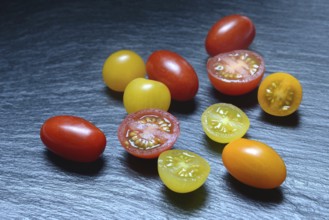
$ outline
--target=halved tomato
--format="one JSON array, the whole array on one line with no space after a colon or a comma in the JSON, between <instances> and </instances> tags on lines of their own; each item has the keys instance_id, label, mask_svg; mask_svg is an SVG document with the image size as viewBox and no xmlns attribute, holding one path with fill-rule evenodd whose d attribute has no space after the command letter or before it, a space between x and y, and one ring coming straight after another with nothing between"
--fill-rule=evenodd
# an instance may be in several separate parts
<instances>
[{"instance_id":1,"label":"halved tomato","mask_svg":"<svg viewBox=\"0 0 329 220\"><path fill-rule=\"evenodd\" d=\"M118 137L121 144L127 152L137 157L149 159L158 157L161 152L171 149L177 138L180 132L179 122L173 115L165 111L158 109L146 109L128 115L121 124L118 129Z\"/></svg>"},{"instance_id":2,"label":"halved tomato","mask_svg":"<svg viewBox=\"0 0 329 220\"><path fill-rule=\"evenodd\" d=\"M288 73L280 72L271 74L264 79L259 87L258 92L258 101L262 109L266 112L271 115L278 116L286 116L291 114L298 109L302 99L302 87L298 80L295 77Z\"/></svg>"},{"instance_id":3,"label":"halved tomato","mask_svg":"<svg viewBox=\"0 0 329 220\"><path fill-rule=\"evenodd\" d=\"M204 131L209 138L216 142L221 143L228 143L245 135L250 126L250 122L248 117L242 110L235 106L231 104L223 103L218 103L213 105L212 105L206 109L203 113L201 117L201 121Z\"/></svg>"},{"instance_id":4,"label":"halved tomato","mask_svg":"<svg viewBox=\"0 0 329 220\"><path fill-rule=\"evenodd\" d=\"M254 52L247 50L237 50L226 53L222 53L208 59L207 65L208 77L213 86L219 91L224 94L231 95L241 95L249 92L255 89L259 84L264 74L265 70L265 66L263 58L258 54Z\"/></svg>"}]
</instances>

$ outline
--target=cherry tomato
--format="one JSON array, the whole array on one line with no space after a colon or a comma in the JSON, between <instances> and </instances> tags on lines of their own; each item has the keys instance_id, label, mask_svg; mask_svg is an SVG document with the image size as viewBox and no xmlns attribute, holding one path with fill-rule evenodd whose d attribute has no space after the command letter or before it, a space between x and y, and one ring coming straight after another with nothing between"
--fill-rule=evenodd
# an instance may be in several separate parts
<instances>
[{"instance_id":1,"label":"cherry tomato","mask_svg":"<svg viewBox=\"0 0 329 220\"><path fill-rule=\"evenodd\" d=\"M144 77L146 74L145 64L142 58L136 53L132 51L128 50L119 50L108 57L105 62L103 68L103 79L106 85L111 89L118 92L123 92L128 83L134 79L140 77Z\"/></svg>"},{"instance_id":2,"label":"cherry tomato","mask_svg":"<svg viewBox=\"0 0 329 220\"><path fill-rule=\"evenodd\" d=\"M270 189L275 188L281 185L286 177L286 167L284 162L274 149L263 143L258 141L241 138L231 142L225 146L222 155L223 164L231 175L238 180L243 183L250 186L263 189Z\"/></svg>"},{"instance_id":3,"label":"cherry tomato","mask_svg":"<svg viewBox=\"0 0 329 220\"><path fill-rule=\"evenodd\" d=\"M50 118L45 121L41 128L40 133L41 140L48 149L59 156L69 160L80 162L91 162L97 160L104 150L106 145L106 138L103 132L92 123L82 118L74 116L64 115L56 116Z\"/></svg>"},{"instance_id":4,"label":"cherry tomato","mask_svg":"<svg viewBox=\"0 0 329 220\"><path fill-rule=\"evenodd\" d=\"M171 101L171 97L170 92L167 86L160 82L152 80L141 78L137 78L130 82L127 86L124 92L123 99L125 109L128 113L132 113L143 109L152 108L156 108L168 111Z\"/></svg>"},{"instance_id":5,"label":"cherry tomato","mask_svg":"<svg viewBox=\"0 0 329 220\"><path fill-rule=\"evenodd\" d=\"M205 42L205 47L207 52L210 56L214 56L220 53L228 52L234 50L247 49L251 43L252 43L256 33L254 24L248 17L236 14L234 15L225 16L214 24L210 29L207 35Z\"/></svg>"},{"instance_id":6,"label":"cherry tomato","mask_svg":"<svg viewBox=\"0 0 329 220\"><path fill-rule=\"evenodd\" d=\"M278 116L286 116L291 114L296 111L299 107L302 99L302 87L298 80L295 77L288 73L281 72L277 72L270 75L265 78L260 85L258 91L258 101L262 109L266 112L271 115Z\"/></svg>"},{"instance_id":7,"label":"cherry tomato","mask_svg":"<svg viewBox=\"0 0 329 220\"><path fill-rule=\"evenodd\" d=\"M221 143L228 143L245 135L250 126L250 122L248 117L242 110L235 106L231 104L223 103L218 103L212 105L206 109L203 113L201 117L201 121L204 131L209 138L216 142Z\"/></svg>"},{"instance_id":8,"label":"cherry tomato","mask_svg":"<svg viewBox=\"0 0 329 220\"><path fill-rule=\"evenodd\" d=\"M149 159L158 157L160 153L171 148L175 142L180 133L179 122L174 116L167 112L159 109L145 109L128 115L121 124L118 129L118 137L121 144L127 152L137 157Z\"/></svg>"},{"instance_id":9,"label":"cherry tomato","mask_svg":"<svg viewBox=\"0 0 329 220\"><path fill-rule=\"evenodd\" d=\"M203 185L207 178L210 172L210 167L208 163L205 159L198 155L192 152L185 150L177 150L171 150L165 151L161 153L158 159L158 171L160 178L164 184L171 190L178 193L186 193L191 192L197 189Z\"/></svg>"},{"instance_id":10,"label":"cherry tomato","mask_svg":"<svg viewBox=\"0 0 329 220\"><path fill-rule=\"evenodd\" d=\"M172 99L180 101L186 101L192 99L196 94L198 90L199 83L197 74L191 65L182 57L178 54L167 50L160 50L152 53L148 59L146 63L146 69L149 79L160 81L166 85L169 89L171 94Z\"/></svg>"},{"instance_id":11,"label":"cherry tomato","mask_svg":"<svg viewBox=\"0 0 329 220\"><path fill-rule=\"evenodd\" d=\"M259 84L264 74L265 70L265 66L263 58L261 56L254 52L246 50L237 50L226 53L219 54L214 57L208 59L207 65L208 77L213 86L219 91L224 94L231 95L241 95L249 92L255 89Z\"/></svg>"}]
</instances>

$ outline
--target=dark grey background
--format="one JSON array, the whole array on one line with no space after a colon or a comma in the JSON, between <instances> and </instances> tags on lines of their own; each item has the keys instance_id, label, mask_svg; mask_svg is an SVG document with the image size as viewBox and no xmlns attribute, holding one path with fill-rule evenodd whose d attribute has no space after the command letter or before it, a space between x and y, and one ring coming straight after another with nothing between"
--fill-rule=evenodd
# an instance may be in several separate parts
<instances>
[{"instance_id":1,"label":"dark grey background","mask_svg":"<svg viewBox=\"0 0 329 220\"><path fill-rule=\"evenodd\" d=\"M328 97L329 1L324 0L278 1L155 1L151 0L135 1L77 1L0 1L0 212L0 219L43 219L47 218L62 219L76 218L83 219L164 219L169 218L242 219L329 219L328 117L329 105ZM165 188L158 177L155 160L146 161L130 157L120 145L116 136L118 126L126 115L122 102L122 94L112 92L105 87L101 73L103 64L108 55L119 49L131 49L141 55L145 61L154 50L165 49L174 51L185 57L194 67L200 79L200 89L194 100L187 103L173 102L169 111L181 121L181 135L175 145L175 149L187 149L196 152L208 160L212 169L205 186L194 192L186 195L176 194ZM266 63L266 76L277 71L289 72L298 78L303 86L304 96L299 111L289 117L279 118L268 116L262 112L256 98L256 91L242 97L232 97L221 95L213 89L208 80L205 65L208 57L204 48L204 39L210 27L221 17L236 13L249 16L255 23L257 34L250 48L263 56ZM273 147L282 157L286 163L288 175L286 180L280 188L268 191L256 190L240 184L227 174L221 160L222 145L210 141L203 133L200 121L201 112L210 105L219 102L230 102L242 108L250 118L251 126L246 137L262 141ZM82 117L92 122L105 132L107 139L107 147L101 159L90 165L80 165L62 160L46 150L39 138L40 127L47 118L61 114L70 114Z\"/></svg>"}]
</instances>

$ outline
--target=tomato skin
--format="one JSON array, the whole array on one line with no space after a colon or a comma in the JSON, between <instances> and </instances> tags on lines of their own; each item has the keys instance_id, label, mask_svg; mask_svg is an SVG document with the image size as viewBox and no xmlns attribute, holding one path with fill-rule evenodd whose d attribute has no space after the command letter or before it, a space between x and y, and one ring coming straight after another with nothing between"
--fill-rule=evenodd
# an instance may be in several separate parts
<instances>
[{"instance_id":1,"label":"tomato skin","mask_svg":"<svg viewBox=\"0 0 329 220\"><path fill-rule=\"evenodd\" d=\"M145 64L142 58L138 54L133 51L129 50L120 50L113 53L108 57L104 63L102 72L104 83L112 90L119 92L123 92L128 83L134 79L139 77L143 77L146 75Z\"/></svg>"},{"instance_id":2,"label":"tomato skin","mask_svg":"<svg viewBox=\"0 0 329 220\"><path fill-rule=\"evenodd\" d=\"M144 109L153 108L161 109L165 111L168 111L171 101L171 97L170 92L167 86L161 82L153 80L141 78L138 78L131 81L127 86L124 92L123 99L124 106L128 114Z\"/></svg>"},{"instance_id":3,"label":"tomato skin","mask_svg":"<svg viewBox=\"0 0 329 220\"><path fill-rule=\"evenodd\" d=\"M179 101L187 101L193 98L196 94L198 90L199 84L198 77L194 69L191 64L186 61L183 57L176 53L171 51L165 50L159 50L152 53L148 59L146 63L146 71L150 79L156 80L161 82L165 84L169 88L171 95L172 99Z\"/></svg>"},{"instance_id":4,"label":"tomato skin","mask_svg":"<svg viewBox=\"0 0 329 220\"><path fill-rule=\"evenodd\" d=\"M103 132L92 123L82 118L74 116L66 115L60 115L49 118L45 121L41 128L40 133L40 137L45 146L51 151L61 157L70 160L78 162L92 162L98 159L103 152L105 148L106 144L106 138Z\"/></svg>"},{"instance_id":5,"label":"tomato skin","mask_svg":"<svg viewBox=\"0 0 329 220\"><path fill-rule=\"evenodd\" d=\"M262 81L259 87L257 96L259 104L264 111L269 114L275 116L281 116L281 117L290 115L296 111L299 107L301 103L302 99L302 86L297 78L288 73L282 72L277 72L269 75Z\"/></svg>"},{"instance_id":6,"label":"tomato skin","mask_svg":"<svg viewBox=\"0 0 329 220\"><path fill-rule=\"evenodd\" d=\"M216 22L210 29L207 35L205 42L205 47L207 52L210 56L214 56L220 53L228 52L234 50L247 49L252 42L256 34L255 27L253 23L248 17L236 14L232 15L226 16Z\"/></svg>"},{"instance_id":7,"label":"tomato skin","mask_svg":"<svg viewBox=\"0 0 329 220\"><path fill-rule=\"evenodd\" d=\"M258 188L263 189L272 189L280 186L284 181L286 177L286 167L284 162L274 149L263 143L258 141L241 138L231 142L225 146L222 155L223 164L231 175L241 182L247 185Z\"/></svg>"},{"instance_id":8,"label":"tomato skin","mask_svg":"<svg viewBox=\"0 0 329 220\"><path fill-rule=\"evenodd\" d=\"M158 159L158 171L160 178L164 184L171 190L177 193L188 193L193 191L197 189L203 185L207 179L211 169L209 163L203 158L197 154L186 150L173 149L175 150L168 150L161 153Z\"/></svg>"},{"instance_id":9,"label":"tomato skin","mask_svg":"<svg viewBox=\"0 0 329 220\"><path fill-rule=\"evenodd\" d=\"M261 81L265 72L265 66L264 59L258 54L252 51L246 50L236 50L226 53L222 53L208 59L207 66L208 77L211 83L216 90L224 94L233 96L242 95L252 91L257 88ZM222 70L216 70L220 62L224 62ZM218 73L224 72L229 71L228 78ZM240 73L240 77L233 78L234 73L237 77ZM225 65L225 61L228 61L229 64ZM249 73L253 70L252 74ZM230 71L234 71L233 73Z\"/></svg>"},{"instance_id":10,"label":"tomato skin","mask_svg":"<svg viewBox=\"0 0 329 220\"><path fill-rule=\"evenodd\" d=\"M164 151L171 149L173 145L176 141L180 133L180 128L179 123L176 117L169 113L160 109L144 109L128 115L123 121L120 125L118 129L118 138L122 146L127 152L136 157L147 159L151 159L156 158ZM151 148L147 149L143 146L142 142L150 144ZM135 135L129 135L134 131ZM164 131L163 129L166 129L166 125L168 129Z\"/></svg>"}]
</instances>

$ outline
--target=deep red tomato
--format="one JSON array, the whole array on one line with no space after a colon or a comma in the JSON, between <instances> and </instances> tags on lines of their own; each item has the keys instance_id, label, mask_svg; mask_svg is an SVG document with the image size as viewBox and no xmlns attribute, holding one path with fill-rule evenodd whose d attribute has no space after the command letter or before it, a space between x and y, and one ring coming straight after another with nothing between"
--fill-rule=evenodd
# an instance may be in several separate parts
<instances>
[{"instance_id":1,"label":"deep red tomato","mask_svg":"<svg viewBox=\"0 0 329 220\"><path fill-rule=\"evenodd\" d=\"M127 152L137 157L142 158L157 158L162 152L166 150L171 149L177 138L180 132L179 122L174 116L167 112L159 109L146 109L128 115L121 124L118 129L118 137L121 144Z\"/></svg>"},{"instance_id":2,"label":"deep red tomato","mask_svg":"<svg viewBox=\"0 0 329 220\"><path fill-rule=\"evenodd\" d=\"M74 116L65 115L61 115L52 117L46 120L42 126L40 132L40 136L42 141L48 149L59 156L69 160L80 162L91 162L97 160L104 150L106 145L106 138L103 132L92 123L82 118Z\"/></svg>"},{"instance_id":3,"label":"deep red tomato","mask_svg":"<svg viewBox=\"0 0 329 220\"><path fill-rule=\"evenodd\" d=\"M231 15L224 17L218 21L213 25L209 31L205 41L205 46L206 50L210 56L214 56L220 53L228 52L234 50L247 49L252 42L254 38L256 33L254 24L248 17L240 15Z\"/></svg>"},{"instance_id":4,"label":"deep red tomato","mask_svg":"<svg viewBox=\"0 0 329 220\"><path fill-rule=\"evenodd\" d=\"M186 61L183 57L176 53L171 51L165 50L159 50L152 53L148 59L146 65L146 70L149 77L151 79L159 81L165 84L169 88L171 95L172 99L179 101L186 101L192 99L196 94L198 90L199 82L198 77L194 69L191 64Z\"/></svg>"},{"instance_id":5,"label":"deep red tomato","mask_svg":"<svg viewBox=\"0 0 329 220\"><path fill-rule=\"evenodd\" d=\"M207 64L207 68L209 80L216 89L221 92L228 95L239 95L247 93L251 91L256 88L259 84L264 74L265 70L265 66L264 61L262 57L256 53L248 50L238 50L219 54L217 56L209 58Z\"/></svg>"}]
</instances>

